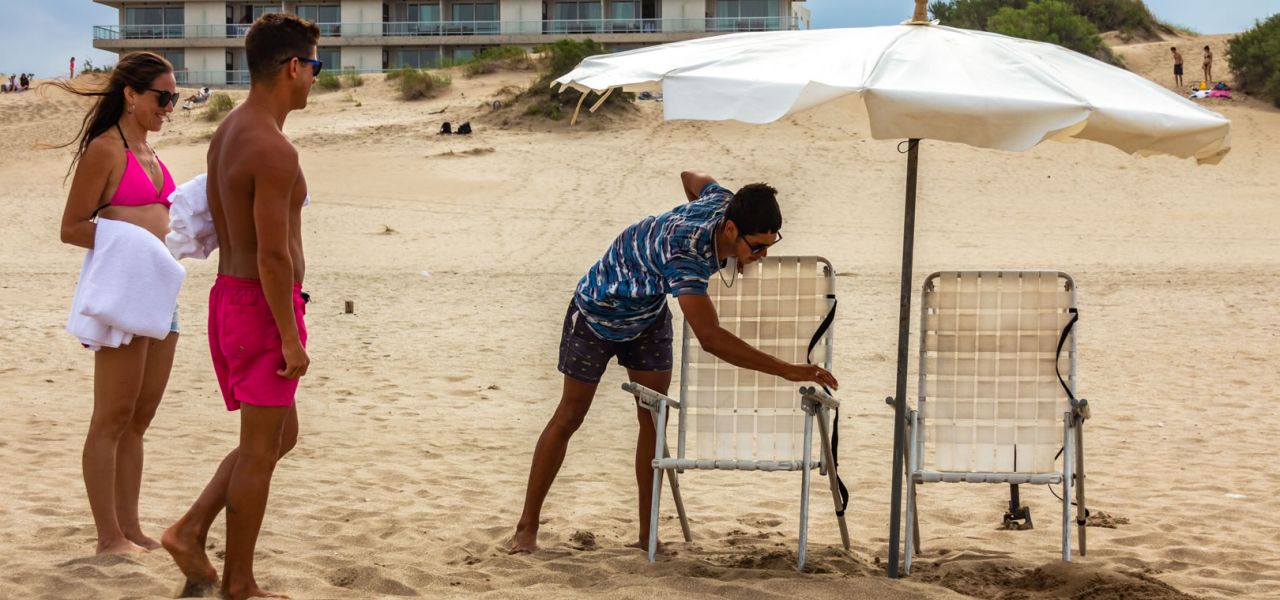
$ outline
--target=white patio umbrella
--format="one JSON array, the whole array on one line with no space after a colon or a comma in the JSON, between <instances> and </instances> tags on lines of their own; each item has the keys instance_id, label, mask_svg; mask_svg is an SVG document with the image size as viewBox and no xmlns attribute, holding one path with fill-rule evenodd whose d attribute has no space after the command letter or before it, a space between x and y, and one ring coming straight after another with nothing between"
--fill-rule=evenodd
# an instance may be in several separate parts
<instances>
[{"instance_id":1,"label":"white patio umbrella","mask_svg":"<svg viewBox=\"0 0 1280 600\"><path fill-rule=\"evenodd\" d=\"M903 447L917 165L920 139L932 139L1010 151L1025 151L1045 140L1083 139L1101 142L1136 155L1166 154L1212 164L1220 161L1230 148L1230 121L1142 77L1056 45L942 26L928 20L924 0L917 0L914 19L900 26L729 34L589 58L555 82L562 86L607 94L616 88L660 81L666 119L721 120L768 123L850 94L864 102L873 139L909 139L897 364L889 575L897 577L903 465Z\"/></svg>"}]
</instances>

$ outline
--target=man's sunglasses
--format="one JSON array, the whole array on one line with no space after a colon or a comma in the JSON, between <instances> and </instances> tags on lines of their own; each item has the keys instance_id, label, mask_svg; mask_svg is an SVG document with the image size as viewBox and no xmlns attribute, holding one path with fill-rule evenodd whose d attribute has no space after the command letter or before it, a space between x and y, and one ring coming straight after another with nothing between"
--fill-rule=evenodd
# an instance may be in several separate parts
<instances>
[{"instance_id":1,"label":"man's sunglasses","mask_svg":"<svg viewBox=\"0 0 1280 600\"><path fill-rule=\"evenodd\" d=\"M313 77L317 77L321 71L324 63L321 61L303 57L291 57L280 62L283 64L295 59L295 58L300 61L312 65Z\"/></svg>"},{"instance_id":2,"label":"man's sunglasses","mask_svg":"<svg viewBox=\"0 0 1280 600\"><path fill-rule=\"evenodd\" d=\"M176 106L180 96L178 92L172 92L165 90L161 90L149 88L146 91L158 93L159 106L171 105Z\"/></svg>"},{"instance_id":3,"label":"man's sunglasses","mask_svg":"<svg viewBox=\"0 0 1280 600\"><path fill-rule=\"evenodd\" d=\"M754 244L746 240L745 236L740 236L743 241L747 243L751 255L757 255L765 251L782 240L782 236L780 232L778 232L774 241L762 244Z\"/></svg>"}]
</instances>

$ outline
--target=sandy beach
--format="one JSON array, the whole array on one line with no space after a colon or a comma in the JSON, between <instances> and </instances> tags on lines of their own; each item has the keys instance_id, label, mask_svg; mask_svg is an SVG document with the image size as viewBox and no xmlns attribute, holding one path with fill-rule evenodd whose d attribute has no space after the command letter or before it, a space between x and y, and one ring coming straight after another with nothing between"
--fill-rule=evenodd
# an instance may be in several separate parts
<instances>
[{"instance_id":1,"label":"sandy beach","mask_svg":"<svg viewBox=\"0 0 1280 600\"><path fill-rule=\"evenodd\" d=\"M486 107L504 87L528 85L530 72L504 72L468 79L459 72L444 97L403 103L380 75L353 90L313 91L311 105L288 120L315 201L304 213L311 367L299 394L301 441L278 468L256 558L259 583L297 598L843 598L1280 598L1280 497L1273 454L1280 431L1275 371L1280 352L1280 203L1280 110L1246 96L1204 103L1233 120L1233 151L1217 167L1169 158L1136 158L1097 143L1047 144L1016 154L927 141L922 148L915 284L935 270L1049 268L1071 272L1080 286L1080 390L1095 408L1086 429L1090 509L1111 517L1089 531L1089 553L1067 566L1059 562L1058 502L1046 488L1023 487L1038 527L1027 532L998 529L1009 495L1007 486L926 485L919 500L924 552L909 580L886 580L892 418L883 398L893 393L905 158L894 141L874 141L853 102L833 103L769 126L662 121L658 103L568 126ZM799 474L688 473L681 478L695 541L681 542L674 511L665 509L661 535L676 553L652 565L635 548L634 411L621 368L611 368L546 503L539 553L509 557L501 548L519 516L532 449L561 392L555 358L564 307L579 277L624 226L681 203L680 171L706 170L731 188L762 180L778 187L787 237L774 253L825 255L840 272L835 373L841 380L841 471L853 494L848 513L854 551L844 552L825 488L815 485L807 572L795 573ZM85 102L54 92L0 95L0 480L0 598L173 598L182 578L164 551L126 558L93 556L94 530L80 472L80 454L92 407L92 356L63 330L83 253L57 239L70 151L35 148L72 139ZM216 263L186 261L182 333L167 395L148 434L141 521L153 537L181 515L238 437L239 417L224 410L209 360L204 318ZM180 183L203 171L210 124L181 109L151 142ZM1168 41L1116 47L1131 69L1169 86ZM1178 41L1225 57L1225 35ZM435 135L443 120L473 122L471 137ZM209 554L220 568L225 526L220 518L210 535Z\"/></svg>"}]
</instances>

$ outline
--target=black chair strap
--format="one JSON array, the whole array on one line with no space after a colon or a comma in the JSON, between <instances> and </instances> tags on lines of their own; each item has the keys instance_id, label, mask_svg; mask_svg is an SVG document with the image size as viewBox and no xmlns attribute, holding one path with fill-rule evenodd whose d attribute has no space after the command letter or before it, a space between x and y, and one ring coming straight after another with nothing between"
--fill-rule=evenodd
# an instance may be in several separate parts
<instances>
[{"instance_id":1,"label":"black chair strap","mask_svg":"<svg viewBox=\"0 0 1280 600\"><path fill-rule=\"evenodd\" d=\"M811 338L806 353L806 360L812 363L812 352L832 325L835 317L838 301L833 294L827 297L832 300L831 308ZM839 423L839 408L836 408L833 422L831 442L832 458L832 469L838 467ZM837 484L841 500L841 509L836 512L838 517L842 517L847 509L849 498L849 494L846 486L841 479L837 470ZM830 390L822 384L823 391L830 395ZM806 448L806 453L810 450Z\"/></svg>"}]
</instances>

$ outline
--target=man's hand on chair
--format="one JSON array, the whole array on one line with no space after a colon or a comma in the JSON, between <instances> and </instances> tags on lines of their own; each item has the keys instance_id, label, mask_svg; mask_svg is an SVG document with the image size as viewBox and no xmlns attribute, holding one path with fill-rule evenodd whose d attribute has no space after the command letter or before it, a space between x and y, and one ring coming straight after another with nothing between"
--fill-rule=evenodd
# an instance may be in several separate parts
<instances>
[{"instance_id":1,"label":"man's hand on chair","mask_svg":"<svg viewBox=\"0 0 1280 600\"><path fill-rule=\"evenodd\" d=\"M838 389L839 384L832 374L826 370L818 366L810 364L791 364L783 374L784 378L790 381L797 382L814 382L834 390Z\"/></svg>"}]
</instances>

